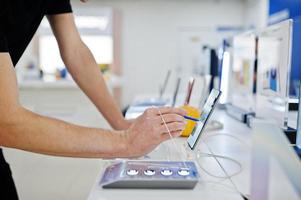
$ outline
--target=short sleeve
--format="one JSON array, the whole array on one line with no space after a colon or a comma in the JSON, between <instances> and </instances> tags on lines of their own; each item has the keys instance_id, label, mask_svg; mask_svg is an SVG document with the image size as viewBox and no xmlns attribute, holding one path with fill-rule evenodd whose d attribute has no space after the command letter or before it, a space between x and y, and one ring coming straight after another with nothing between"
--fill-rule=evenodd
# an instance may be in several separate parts
<instances>
[{"instance_id":1,"label":"short sleeve","mask_svg":"<svg viewBox=\"0 0 301 200\"><path fill-rule=\"evenodd\" d=\"M47 7L46 10L46 15L52 15L66 13L71 13L72 11L72 7L70 3L70 0L51 0L47 1L49 2Z\"/></svg>"},{"instance_id":2,"label":"short sleeve","mask_svg":"<svg viewBox=\"0 0 301 200\"><path fill-rule=\"evenodd\" d=\"M8 52L8 46L6 38L4 34L0 31L0 52Z\"/></svg>"}]
</instances>

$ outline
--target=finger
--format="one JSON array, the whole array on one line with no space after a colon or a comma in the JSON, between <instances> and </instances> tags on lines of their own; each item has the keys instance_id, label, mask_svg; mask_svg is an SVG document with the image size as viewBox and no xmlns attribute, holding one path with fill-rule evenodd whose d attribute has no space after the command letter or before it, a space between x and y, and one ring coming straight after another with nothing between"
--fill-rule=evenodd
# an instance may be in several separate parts
<instances>
[{"instance_id":1,"label":"finger","mask_svg":"<svg viewBox=\"0 0 301 200\"><path fill-rule=\"evenodd\" d=\"M164 114L166 115L158 116L156 117L156 121L159 121L162 125L164 122L165 120L165 123L179 122L186 123L186 121L184 117L180 115L176 114Z\"/></svg>"},{"instance_id":2,"label":"finger","mask_svg":"<svg viewBox=\"0 0 301 200\"><path fill-rule=\"evenodd\" d=\"M160 126L159 130L161 134L168 133L168 132L183 131L185 128L186 124L181 122L174 122L172 123L166 124L166 125L164 124Z\"/></svg>"},{"instance_id":3,"label":"finger","mask_svg":"<svg viewBox=\"0 0 301 200\"><path fill-rule=\"evenodd\" d=\"M176 132L171 132L171 136L174 138L175 137L180 137L182 133L182 131L174 131ZM164 141L171 139L169 134L162 134L161 136L161 140Z\"/></svg>"},{"instance_id":4,"label":"finger","mask_svg":"<svg viewBox=\"0 0 301 200\"><path fill-rule=\"evenodd\" d=\"M160 110L160 112L157 112L157 113L159 116L161 111L162 116L163 115L168 114L177 114L183 116L187 114L187 110L186 112L185 110L180 108L166 107L162 107L160 108L156 108Z\"/></svg>"}]
</instances>

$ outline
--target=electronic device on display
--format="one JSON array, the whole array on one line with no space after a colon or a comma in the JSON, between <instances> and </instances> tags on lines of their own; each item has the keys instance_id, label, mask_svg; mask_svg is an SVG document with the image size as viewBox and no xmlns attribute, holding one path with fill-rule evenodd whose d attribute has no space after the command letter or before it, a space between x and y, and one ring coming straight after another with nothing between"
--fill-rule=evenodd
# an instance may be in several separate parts
<instances>
[{"instance_id":1,"label":"electronic device on display","mask_svg":"<svg viewBox=\"0 0 301 200\"><path fill-rule=\"evenodd\" d=\"M291 65L292 33L292 20L288 20L268 27L259 32L258 37L258 62L257 83L256 106L256 116L260 118L273 119L282 128L286 129L288 121L288 111L289 89Z\"/></svg>"},{"instance_id":2,"label":"electronic device on display","mask_svg":"<svg viewBox=\"0 0 301 200\"><path fill-rule=\"evenodd\" d=\"M255 116L255 103L256 79L255 72L257 56L256 51L257 41L255 32L247 32L235 36L231 38L224 41L223 51L222 62L221 90L223 93L220 99L220 102L226 110L227 114L235 119L244 123L248 123L248 119Z\"/></svg>"},{"instance_id":3,"label":"electronic device on display","mask_svg":"<svg viewBox=\"0 0 301 200\"><path fill-rule=\"evenodd\" d=\"M195 149L203 131L204 131L206 125L215 107L216 106L221 95L221 91L214 89L213 89L210 94L206 101L206 102L202 110L201 116L196 126L191 134L188 138L187 141L188 145L192 150Z\"/></svg>"},{"instance_id":4,"label":"electronic device on display","mask_svg":"<svg viewBox=\"0 0 301 200\"><path fill-rule=\"evenodd\" d=\"M255 102L254 89L255 81L254 83L255 75L256 53L256 34L252 32L246 33L233 37L232 46L233 44L232 51L232 63L230 69L231 70L230 77L231 82L230 87L230 102L232 105L248 112L254 112L255 108Z\"/></svg>"}]
</instances>

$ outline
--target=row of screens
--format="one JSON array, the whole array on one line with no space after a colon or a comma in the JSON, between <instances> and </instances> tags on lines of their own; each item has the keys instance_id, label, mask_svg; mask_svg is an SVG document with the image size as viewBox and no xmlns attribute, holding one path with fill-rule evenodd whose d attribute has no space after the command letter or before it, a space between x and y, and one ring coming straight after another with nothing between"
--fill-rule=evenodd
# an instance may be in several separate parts
<instances>
[{"instance_id":1,"label":"row of screens","mask_svg":"<svg viewBox=\"0 0 301 200\"><path fill-rule=\"evenodd\" d=\"M234 105L249 111L254 111L258 117L269 118L274 118L282 126L287 126L287 120L289 89L291 62L292 24L292 20L288 20L272 26L271 26L259 31L246 33L233 37L232 44L228 50L231 54L230 65L230 83L229 87L230 93L230 97L229 101Z\"/></svg>"}]
</instances>

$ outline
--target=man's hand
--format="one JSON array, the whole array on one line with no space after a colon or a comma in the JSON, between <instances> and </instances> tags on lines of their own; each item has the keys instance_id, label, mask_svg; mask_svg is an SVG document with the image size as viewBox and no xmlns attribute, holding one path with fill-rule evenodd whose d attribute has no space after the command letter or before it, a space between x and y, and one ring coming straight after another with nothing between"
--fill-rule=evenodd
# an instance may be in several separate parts
<instances>
[{"instance_id":1,"label":"man's hand","mask_svg":"<svg viewBox=\"0 0 301 200\"><path fill-rule=\"evenodd\" d=\"M163 118L173 138L180 136L185 127L186 122L183 116L187 113L184 110L176 108L166 108L152 108L145 111L143 115L136 119L130 128L126 133L127 149L125 157L138 157L146 154L150 152L158 145L164 141L170 139L170 136L166 127L162 119ZM162 118L160 115L161 112Z\"/></svg>"}]
</instances>

